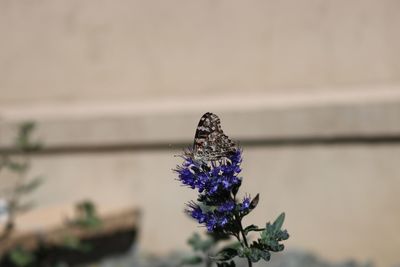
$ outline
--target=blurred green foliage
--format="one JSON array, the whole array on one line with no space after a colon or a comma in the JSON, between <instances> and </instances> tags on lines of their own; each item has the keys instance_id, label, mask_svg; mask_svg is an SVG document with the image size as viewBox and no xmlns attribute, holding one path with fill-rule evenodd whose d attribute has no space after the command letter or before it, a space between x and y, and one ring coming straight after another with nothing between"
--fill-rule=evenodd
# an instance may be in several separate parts
<instances>
[{"instance_id":1,"label":"blurred green foliage","mask_svg":"<svg viewBox=\"0 0 400 267\"><path fill-rule=\"evenodd\" d=\"M22 202L22 198L26 195L31 193L38 188L43 183L43 179L41 176L28 179L27 174L31 166L30 153L37 151L42 148L42 144L38 141L33 141L33 136L36 126L34 122L24 122L18 126L18 132L13 145L9 150L2 151L0 155L0 170L6 169L14 176L10 177L16 180L12 182L13 186L2 191L2 195L0 197L6 201L6 208L2 211L7 213L7 222L0 236L0 240L7 238L14 228L17 214L31 209L33 206L33 202ZM7 256L14 265L23 267L31 265L36 260L32 253L21 248L17 247L9 252Z\"/></svg>"},{"instance_id":2,"label":"blurred green foliage","mask_svg":"<svg viewBox=\"0 0 400 267\"><path fill-rule=\"evenodd\" d=\"M76 212L77 213L76 217L72 222L72 224L85 228L92 229L97 228L101 226L101 220L97 213L96 207L94 203L90 200L86 200L79 203L75 206Z\"/></svg>"}]
</instances>

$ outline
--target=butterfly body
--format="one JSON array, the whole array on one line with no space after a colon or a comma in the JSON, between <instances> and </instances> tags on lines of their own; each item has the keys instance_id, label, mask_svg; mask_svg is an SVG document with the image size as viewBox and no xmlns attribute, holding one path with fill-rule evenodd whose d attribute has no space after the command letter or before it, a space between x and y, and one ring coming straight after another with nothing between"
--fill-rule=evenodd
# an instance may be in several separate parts
<instances>
[{"instance_id":1,"label":"butterfly body","mask_svg":"<svg viewBox=\"0 0 400 267\"><path fill-rule=\"evenodd\" d=\"M213 113L207 112L201 118L199 122L196 130L194 142L193 147L193 154L195 159L203 161L213 161L228 157L233 153L237 151L237 146L228 136L223 133L221 126L219 117Z\"/></svg>"}]
</instances>

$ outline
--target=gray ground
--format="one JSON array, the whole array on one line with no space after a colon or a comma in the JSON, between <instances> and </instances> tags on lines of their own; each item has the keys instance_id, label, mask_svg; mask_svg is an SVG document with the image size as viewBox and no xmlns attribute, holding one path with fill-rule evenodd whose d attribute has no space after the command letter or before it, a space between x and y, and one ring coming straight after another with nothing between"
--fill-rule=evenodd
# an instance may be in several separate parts
<instances>
[{"instance_id":1,"label":"gray ground","mask_svg":"<svg viewBox=\"0 0 400 267\"><path fill-rule=\"evenodd\" d=\"M358 263L354 261L339 262L335 263L325 261L309 253L297 251L289 251L282 254L277 254L273 255L271 261L267 263L262 261L252 266L259 267L336 267L373 267L373 264L367 263ZM184 255L181 253L174 253L167 257L158 257L147 255L137 255L133 252L126 255L105 260L94 266L103 267L178 267L180 260ZM245 262L238 259L236 262L238 267L245 267L247 266ZM197 265L194 267L200 267L203 265Z\"/></svg>"}]
</instances>

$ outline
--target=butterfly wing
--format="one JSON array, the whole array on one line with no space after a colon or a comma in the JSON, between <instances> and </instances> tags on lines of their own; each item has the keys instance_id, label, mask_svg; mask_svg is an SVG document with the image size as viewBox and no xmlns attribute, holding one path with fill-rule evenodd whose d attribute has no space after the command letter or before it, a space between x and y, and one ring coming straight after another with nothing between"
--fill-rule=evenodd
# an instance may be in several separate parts
<instances>
[{"instance_id":1,"label":"butterfly wing","mask_svg":"<svg viewBox=\"0 0 400 267\"><path fill-rule=\"evenodd\" d=\"M217 160L223 157L227 157L233 152L237 150L236 144L230 140L228 136L223 133L221 126L219 117L213 113L207 112L201 118L198 125L196 130L193 148L194 157L204 161Z\"/></svg>"}]
</instances>

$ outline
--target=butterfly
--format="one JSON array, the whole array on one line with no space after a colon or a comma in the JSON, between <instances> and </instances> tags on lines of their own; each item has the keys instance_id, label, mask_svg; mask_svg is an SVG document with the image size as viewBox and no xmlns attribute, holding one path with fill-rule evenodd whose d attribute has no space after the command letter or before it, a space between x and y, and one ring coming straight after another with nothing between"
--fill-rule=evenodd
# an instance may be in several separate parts
<instances>
[{"instance_id":1,"label":"butterfly","mask_svg":"<svg viewBox=\"0 0 400 267\"><path fill-rule=\"evenodd\" d=\"M193 155L196 160L207 161L213 161L218 160L222 158L227 158L238 150L237 146L228 136L223 133L221 126L219 117L213 113L207 112L201 118L198 124L195 135L193 147Z\"/></svg>"}]
</instances>

